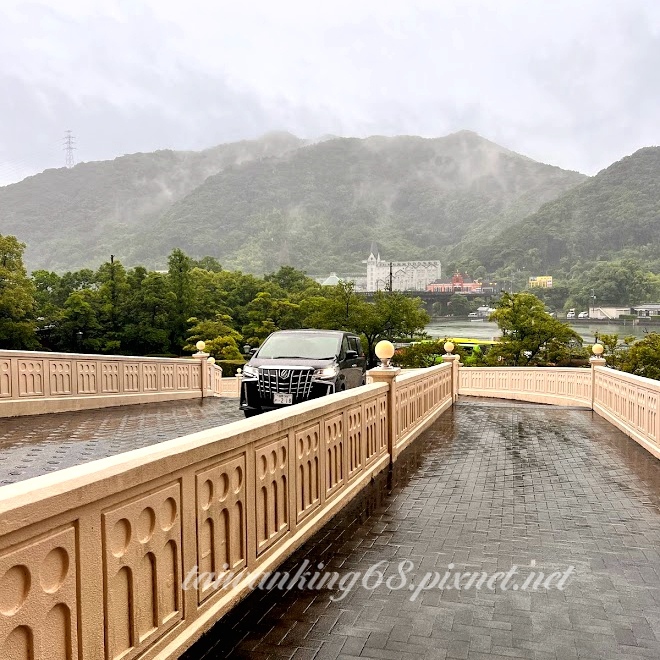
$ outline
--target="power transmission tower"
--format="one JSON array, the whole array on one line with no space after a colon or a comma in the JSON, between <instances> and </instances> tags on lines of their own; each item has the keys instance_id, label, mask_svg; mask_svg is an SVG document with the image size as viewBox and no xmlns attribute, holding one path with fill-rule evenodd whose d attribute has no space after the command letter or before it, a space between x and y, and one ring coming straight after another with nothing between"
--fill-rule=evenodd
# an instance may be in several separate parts
<instances>
[{"instance_id":1,"label":"power transmission tower","mask_svg":"<svg viewBox=\"0 0 660 660\"><path fill-rule=\"evenodd\" d=\"M75 165L74 153L73 153L76 148L75 145L75 138L73 135L71 130L67 130L64 137L63 142L63 148L65 152L65 165L67 168L71 168Z\"/></svg>"}]
</instances>

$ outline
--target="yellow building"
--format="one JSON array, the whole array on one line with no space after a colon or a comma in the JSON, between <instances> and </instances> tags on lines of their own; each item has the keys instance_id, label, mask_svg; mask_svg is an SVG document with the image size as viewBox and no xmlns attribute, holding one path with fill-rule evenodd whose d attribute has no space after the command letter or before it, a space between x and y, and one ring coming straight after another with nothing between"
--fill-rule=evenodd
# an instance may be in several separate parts
<instances>
[{"instance_id":1,"label":"yellow building","mask_svg":"<svg viewBox=\"0 0 660 660\"><path fill-rule=\"evenodd\" d=\"M552 288L552 276L539 276L535 277L529 277L529 288Z\"/></svg>"}]
</instances>

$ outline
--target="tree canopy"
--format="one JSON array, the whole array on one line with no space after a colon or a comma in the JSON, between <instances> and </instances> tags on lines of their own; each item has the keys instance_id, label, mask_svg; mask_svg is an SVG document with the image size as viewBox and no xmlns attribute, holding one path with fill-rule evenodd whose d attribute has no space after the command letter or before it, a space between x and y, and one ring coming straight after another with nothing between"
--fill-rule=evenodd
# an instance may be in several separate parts
<instances>
[{"instance_id":1,"label":"tree canopy","mask_svg":"<svg viewBox=\"0 0 660 660\"><path fill-rule=\"evenodd\" d=\"M489 350L487 356L489 363L514 366L550 365L558 363L569 358L572 349L581 347L582 339L569 325L558 320L546 312L543 302L531 293L522 293L514 294L504 293L490 318L497 323L502 335L500 341Z\"/></svg>"}]
</instances>

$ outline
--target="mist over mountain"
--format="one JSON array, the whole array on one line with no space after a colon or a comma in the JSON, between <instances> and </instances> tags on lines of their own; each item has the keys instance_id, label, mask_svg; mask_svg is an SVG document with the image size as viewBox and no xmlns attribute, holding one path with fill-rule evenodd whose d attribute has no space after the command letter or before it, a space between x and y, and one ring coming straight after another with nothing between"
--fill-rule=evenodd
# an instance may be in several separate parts
<instances>
[{"instance_id":1,"label":"mist over mountain","mask_svg":"<svg viewBox=\"0 0 660 660\"><path fill-rule=\"evenodd\" d=\"M489 241L465 243L457 248L456 253L473 258L490 270L506 266L539 271L569 271L588 261L610 260L629 257L659 264L658 246L660 242L660 147L646 147L613 164L556 199L543 205L539 210L519 222L511 224L492 236Z\"/></svg>"},{"instance_id":2,"label":"mist over mountain","mask_svg":"<svg viewBox=\"0 0 660 660\"><path fill-rule=\"evenodd\" d=\"M164 254L177 245L192 255L214 254L227 266L255 272L269 272L286 263L315 274L359 271L373 241L378 241L383 258L402 259L439 258L473 226L488 222L517 221L586 178L582 175L545 165L514 153L471 132L463 131L442 138L428 139L411 136L332 139L297 149L277 159L265 159L222 170L175 204L158 222L158 238L136 256L143 258L155 251Z\"/></svg>"},{"instance_id":3,"label":"mist over mountain","mask_svg":"<svg viewBox=\"0 0 660 660\"><path fill-rule=\"evenodd\" d=\"M215 256L224 266L263 274L288 263L315 275L329 272L358 273L373 241L379 244L383 258L400 259L441 258L472 231L479 235L516 223L587 179L584 175L536 162L466 130L430 140L413 136L322 139L311 144L286 133L269 134L258 140L233 143L198 152L162 151L124 156L111 161L79 164L72 169L51 170L0 189L0 233L16 235L27 244L26 261L30 269L67 270L96 265L113 254L127 265L142 264L152 268L163 267L168 253L177 246L194 257Z\"/></svg>"},{"instance_id":4,"label":"mist over mountain","mask_svg":"<svg viewBox=\"0 0 660 660\"><path fill-rule=\"evenodd\" d=\"M133 239L147 246L153 237L158 218L176 201L195 189L208 177L227 167L264 157L281 155L300 146L304 141L287 133L270 133L257 140L225 144L199 152L166 150L126 155L107 161L81 163L70 169L51 169L17 183L0 188L0 234L14 234L27 245L26 262L30 269L44 268L61 271L97 266L114 254L127 263ZM150 267L163 266L163 255L152 253L147 249L145 253Z\"/></svg>"}]
</instances>

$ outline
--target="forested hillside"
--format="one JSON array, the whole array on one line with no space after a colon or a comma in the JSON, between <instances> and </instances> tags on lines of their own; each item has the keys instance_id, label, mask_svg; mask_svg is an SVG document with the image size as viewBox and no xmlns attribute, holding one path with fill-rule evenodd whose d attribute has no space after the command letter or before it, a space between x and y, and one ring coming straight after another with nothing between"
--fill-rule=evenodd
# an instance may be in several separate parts
<instances>
[{"instance_id":1,"label":"forested hillside","mask_svg":"<svg viewBox=\"0 0 660 660\"><path fill-rule=\"evenodd\" d=\"M654 268L660 266L658 247L660 243L660 147L647 147L642 149L612 165L555 200L544 205L537 211L522 221L511 225L487 241L477 241L461 246L463 256L468 255L488 269L493 270L506 266L540 272L566 273L587 262L628 258L640 259Z\"/></svg>"},{"instance_id":2,"label":"forested hillside","mask_svg":"<svg viewBox=\"0 0 660 660\"><path fill-rule=\"evenodd\" d=\"M142 264L151 268L165 268L167 254L177 246L196 258L207 255L219 258L223 266L258 273L271 272L285 264L302 268L313 275L358 272L373 240L377 241L385 258L402 259L441 258L472 229L482 234L515 222L587 179L583 175L533 161L465 130L442 138L428 139L413 136L327 139L311 145L289 134L270 134L258 140L225 145L201 152L162 151L124 156L111 161L80 164L70 170L52 170L0 189L0 233L15 235L27 245L26 262L29 269L42 268L61 271L97 265L114 254L126 265Z\"/></svg>"},{"instance_id":3,"label":"forested hillside","mask_svg":"<svg viewBox=\"0 0 660 660\"><path fill-rule=\"evenodd\" d=\"M63 271L86 266L97 266L113 253L125 259L135 240L148 247L143 253L149 266L164 268L166 255L150 252L148 246L152 239L156 220L176 201L197 187L208 177L229 166L264 157L281 155L300 146L303 141L287 133L274 133L257 140L222 145L200 152L181 152L168 150L127 155L108 161L81 163L70 169L52 169L14 184L0 188L0 234L14 235L27 244L26 263L30 269L45 268Z\"/></svg>"},{"instance_id":4,"label":"forested hillside","mask_svg":"<svg viewBox=\"0 0 660 660\"><path fill-rule=\"evenodd\" d=\"M144 260L155 253L164 255L176 245L193 255L210 254L219 258L224 265L254 272L269 272L286 263L314 274L359 271L373 240L377 241L384 256L397 259L442 258L449 246L458 242L470 228L491 223L513 223L587 178L582 175L539 163L512 152L470 132L464 131L434 140L408 136L334 139L295 150L282 158L256 161L221 171L177 203L157 223L158 231L152 242L142 243L135 257Z\"/></svg>"}]
</instances>

